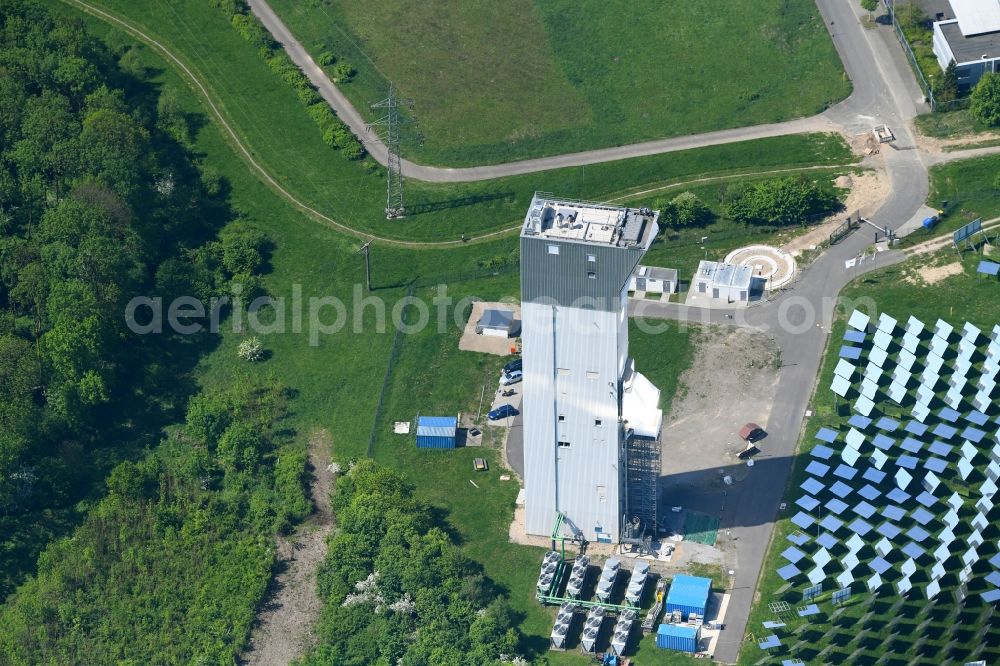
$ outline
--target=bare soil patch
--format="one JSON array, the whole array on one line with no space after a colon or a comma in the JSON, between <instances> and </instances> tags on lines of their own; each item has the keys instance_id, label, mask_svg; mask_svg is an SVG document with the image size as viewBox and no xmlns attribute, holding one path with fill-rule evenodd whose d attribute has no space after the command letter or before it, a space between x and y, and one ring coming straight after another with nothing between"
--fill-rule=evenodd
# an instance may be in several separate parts
<instances>
[{"instance_id":1,"label":"bare soil patch","mask_svg":"<svg viewBox=\"0 0 1000 666\"><path fill-rule=\"evenodd\" d=\"M797 236L780 247L794 256L799 256L804 252L818 246L829 238L830 233L840 226L851 212L859 210L863 217L870 216L882 203L889 196L890 188L886 174L880 170L875 170L838 178L836 183L837 187L850 189L844 203L845 210L830 216L805 233Z\"/></svg>"},{"instance_id":2,"label":"bare soil patch","mask_svg":"<svg viewBox=\"0 0 1000 666\"><path fill-rule=\"evenodd\" d=\"M309 437L309 460L313 478L309 489L315 510L290 538L279 536L277 540L278 572L271 584L267 599L261 609L247 649L242 656L241 663L250 666L276 666L288 664L294 659L303 655L313 642L312 629L320 614L322 606L316 590L316 571L326 552L326 539L335 523L330 504L330 496L333 486L333 473L329 470L332 440L328 431L319 429Z\"/></svg>"},{"instance_id":3,"label":"bare soil patch","mask_svg":"<svg viewBox=\"0 0 1000 666\"><path fill-rule=\"evenodd\" d=\"M662 478L666 479L661 506L681 506L712 515L719 515L722 477L728 473L737 481L745 475L745 464L737 458L744 445L737 433L746 422L754 422L765 428L774 402L779 375L780 352L773 339L760 332L742 328L705 327L697 334L695 359L680 380L680 389L663 429ZM766 439L758 445L766 451Z\"/></svg>"},{"instance_id":4,"label":"bare soil patch","mask_svg":"<svg viewBox=\"0 0 1000 666\"><path fill-rule=\"evenodd\" d=\"M917 269L916 273L919 275L919 279L926 285L932 285L954 275L960 274L964 271L962 263L957 261L952 263L939 266L923 266ZM917 284L917 280L913 279L908 276L907 280Z\"/></svg>"}]
</instances>

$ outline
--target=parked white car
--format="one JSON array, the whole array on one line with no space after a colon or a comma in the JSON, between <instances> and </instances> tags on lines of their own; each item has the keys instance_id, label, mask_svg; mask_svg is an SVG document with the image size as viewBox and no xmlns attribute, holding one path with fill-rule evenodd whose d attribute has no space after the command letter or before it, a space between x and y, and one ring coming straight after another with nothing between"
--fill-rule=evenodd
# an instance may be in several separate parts
<instances>
[{"instance_id":1,"label":"parked white car","mask_svg":"<svg viewBox=\"0 0 1000 666\"><path fill-rule=\"evenodd\" d=\"M522 370L514 370L510 372L501 374L500 383L503 386L508 386L522 381L523 375Z\"/></svg>"}]
</instances>

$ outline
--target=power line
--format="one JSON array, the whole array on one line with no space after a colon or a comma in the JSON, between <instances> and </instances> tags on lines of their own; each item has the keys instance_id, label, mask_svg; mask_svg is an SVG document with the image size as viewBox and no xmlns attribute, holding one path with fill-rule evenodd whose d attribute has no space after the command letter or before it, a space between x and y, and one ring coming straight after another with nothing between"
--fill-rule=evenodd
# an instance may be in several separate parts
<instances>
[{"instance_id":1,"label":"power line","mask_svg":"<svg viewBox=\"0 0 1000 666\"><path fill-rule=\"evenodd\" d=\"M373 109L384 109L386 114L368 126L369 130L375 127L379 128L381 136L388 152L386 165L387 173L387 194L385 211L386 219L398 219L406 216L401 168L400 149L401 140L400 133L401 117L399 113L399 108L401 104L412 108L413 102L409 99L400 100L396 95L394 85L390 83L388 98L371 105Z\"/></svg>"}]
</instances>

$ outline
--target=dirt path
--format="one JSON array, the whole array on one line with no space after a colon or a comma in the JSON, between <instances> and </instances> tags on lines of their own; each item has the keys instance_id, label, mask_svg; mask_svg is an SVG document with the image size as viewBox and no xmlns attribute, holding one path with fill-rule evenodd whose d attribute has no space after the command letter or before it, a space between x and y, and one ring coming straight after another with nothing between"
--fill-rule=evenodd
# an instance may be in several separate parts
<instances>
[{"instance_id":1,"label":"dirt path","mask_svg":"<svg viewBox=\"0 0 1000 666\"><path fill-rule=\"evenodd\" d=\"M316 590L316 571L326 552L326 538L332 529L334 520L330 505L333 476L328 469L330 462L331 438L326 429L312 433L309 441L310 463L314 477L310 491L315 510L290 538L279 537L277 542L279 562L278 572L268 592L269 597L261 610L248 647L240 663L249 666L281 666L302 655L312 644L312 630L321 610L321 603Z\"/></svg>"}]
</instances>

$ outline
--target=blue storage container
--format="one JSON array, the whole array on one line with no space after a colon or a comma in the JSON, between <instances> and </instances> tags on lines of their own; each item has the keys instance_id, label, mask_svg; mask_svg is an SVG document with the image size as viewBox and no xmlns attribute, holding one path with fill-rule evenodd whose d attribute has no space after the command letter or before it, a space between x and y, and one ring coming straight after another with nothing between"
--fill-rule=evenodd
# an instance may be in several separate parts
<instances>
[{"instance_id":1,"label":"blue storage container","mask_svg":"<svg viewBox=\"0 0 1000 666\"><path fill-rule=\"evenodd\" d=\"M418 448L452 449L456 447L457 417L444 417L420 416L417 420L417 427L416 440Z\"/></svg>"},{"instance_id":2,"label":"blue storage container","mask_svg":"<svg viewBox=\"0 0 1000 666\"><path fill-rule=\"evenodd\" d=\"M711 579L680 574L673 577L665 602L666 613L671 613L676 610L681 611L683 619L687 619L692 612L704 616L711 587Z\"/></svg>"},{"instance_id":3,"label":"blue storage container","mask_svg":"<svg viewBox=\"0 0 1000 666\"><path fill-rule=\"evenodd\" d=\"M657 630L656 644L658 648L669 649L691 653L697 652L699 639L699 628L672 624L661 624Z\"/></svg>"}]
</instances>

